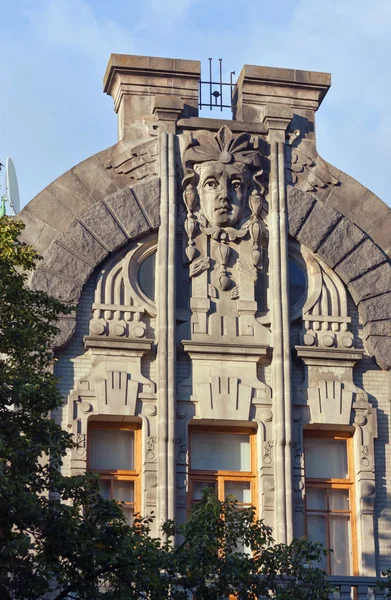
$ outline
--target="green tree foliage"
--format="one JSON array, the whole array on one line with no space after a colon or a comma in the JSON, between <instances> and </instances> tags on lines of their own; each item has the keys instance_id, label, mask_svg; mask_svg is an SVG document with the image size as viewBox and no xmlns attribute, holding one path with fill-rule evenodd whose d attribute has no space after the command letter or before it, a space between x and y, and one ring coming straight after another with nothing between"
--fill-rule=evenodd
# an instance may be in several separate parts
<instances>
[{"instance_id":1,"label":"green tree foliage","mask_svg":"<svg viewBox=\"0 0 391 600\"><path fill-rule=\"evenodd\" d=\"M233 501L220 502L208 494L193 508L188 523L181 525L172 520L163 525L163 541L150 537L150 519L137 518L131 527L127 525L119 504L100 497L97 477L93 475L66 477L60 471L62 460L74 442L49 416L62 402L52 370L53 362L52 348L58 317L69 310L56 300L26 286L26 273L34 268L39 258L33 249L18 240L23 224L3 216L0 222L0 600L36 600L51 589L54 600L128 600L146 598L153 600L187 600L189 590L199 600L222 600L234 593L239 600L271 595L278 600L327 599L327 585L322 571L315 566L322 552L319 546L300 539L289 545L274 545L270 530L260 521L255 520L253 509L239 510Z\"/></svg>"}]
</instances>

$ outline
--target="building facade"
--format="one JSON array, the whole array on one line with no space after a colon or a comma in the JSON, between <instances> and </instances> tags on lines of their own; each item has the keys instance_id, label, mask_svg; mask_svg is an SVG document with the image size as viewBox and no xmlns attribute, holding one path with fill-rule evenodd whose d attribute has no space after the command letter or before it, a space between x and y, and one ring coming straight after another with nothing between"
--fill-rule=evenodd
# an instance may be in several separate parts
<instances>
[{"instance_id":1,"label":"building facade","mask_svg":"<svg viewBox=\"0 0 391 600\"><path fill-rule=\"evenodd\" d=\"M72 475L91 469L101 474L102 493L123 502L129 520L134 512L156 513L155 534L161 521L175 516L182 521L207 486L221 499L233 493L241 504L256 506L259 516L272 526L278 543L305 535L335 549L323 566L333 576L374 577L390 565L391 474L390 429L391 369L391 210L367 189L320 157L316 149L315 114L330 87L329 74L244 65L233 89L233 119L198 118L200 63L192 61L112 54L104 79L104 91L112 96L118 119L119 143L79 164L48 186L21 211L26 225L25 236L45 257L33 275L31 285L77 307L73 314L62 319L57 344L56 373L60 378L65 407L55 416L80 442L64 466Z\"/></svg>"}]
</instances>

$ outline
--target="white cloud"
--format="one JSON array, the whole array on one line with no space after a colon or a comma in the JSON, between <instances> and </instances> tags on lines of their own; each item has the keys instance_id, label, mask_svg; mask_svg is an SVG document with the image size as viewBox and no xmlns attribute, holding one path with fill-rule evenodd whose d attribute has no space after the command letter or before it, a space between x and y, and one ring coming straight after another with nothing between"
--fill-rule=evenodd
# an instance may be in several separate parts
<instances>
[{"instance_id":1,"label":"white cloud","mask_svg":"<svg viewBox=\"0 0 391 600\"><path fill-rule=\"evenodd\" d=\"M45 4L34 3L30 9L25 13L29 15L31 24L35 31L35 35L56 47L65 49L86 55L92 58L108 57L113 52L121 52L134 53L134 46L131 33L114 20L106 18L98 18L93 9L93 5L83 0L50 0Z\"/></svg>"}]
</instances>

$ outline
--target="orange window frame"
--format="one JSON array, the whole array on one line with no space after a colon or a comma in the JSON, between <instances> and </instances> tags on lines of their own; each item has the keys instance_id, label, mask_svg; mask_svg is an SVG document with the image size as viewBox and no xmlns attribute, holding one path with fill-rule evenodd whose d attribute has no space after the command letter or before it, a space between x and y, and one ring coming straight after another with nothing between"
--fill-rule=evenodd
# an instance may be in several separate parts
<instances>
[{"instance_id":1,"label":"orange window frame","mask_svg":"<svg viewBox=\"0 0 391 600\"><path fill-rule=\"evenodd\" d=\"M114 482L119 481L123 481L134 482L134 502L121 502L125 511L127 508L133 510L133 514L140 512L141 504L141 486L140 482L141 464L141 426L137 423L127 423L93 421L88 423L87 438L87 470L94 473L98 474L101 480L110 481L110 499L114 499ZM91 437L89 434L92 429L124 431L134 431L134 470L114 470L90 469L91 459Z\"/></svg>"},{"instance_id":2,"label":"orange window frame","mask_svg":"<svg viewBox=\"0 0 391 600\"><path fill-rule=\"evenodd\" d=\"M225 483L231 481L237 481L250 482L251 497L252 503L238 503L238 506L248 507L254 506L258 512L257 500L256 453L256 432L253 428L249 428L200 426L191 426L189 429L189 482L188 505L188 511L192 510L190 507L198 501L193 499L193 494L194 484L198 482L215 484L216 496L219 500L225 500ZM201 470L191 469L192 451L192 433L212 433L217 435L230 434L234 434L241 435L245 434L249 435L250 447L250 461L251 471L219 470Z\"/></svg>"},{"instance_id":3,"label":"orange window frame","mask_svg":"<svg viewBox=\"0 0 391 600\"><path fill-rule=\"evenodd\" d=\"M326 523L327 541L330 545L330 516L334 514L344 514L349 516L351 539L350 538L352 562L351 567L352 571L351 575L358 575L357 538L357 532L355 502L353 447L353 438L351 434L347 432L332 432L324 431L306 430L304 433L304 439L320 439L345 440L348 466L348 478L344 479L311 478L305 477L305 489L344 490L348 490L349 494L349 510L329 510L327 494L327 505L325 511L307 509L307 498L305 494L305 527L307 536L307 514L324 512ZM327 565L327 571L331 574L331 558L330 554L326 557Z\"/></svg>"}]
</instances>

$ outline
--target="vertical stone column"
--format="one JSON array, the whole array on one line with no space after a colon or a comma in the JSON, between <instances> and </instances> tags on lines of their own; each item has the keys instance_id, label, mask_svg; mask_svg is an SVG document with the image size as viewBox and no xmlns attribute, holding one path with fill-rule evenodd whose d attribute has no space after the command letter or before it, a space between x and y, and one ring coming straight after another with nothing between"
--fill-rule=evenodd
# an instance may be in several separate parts
<instances>
[{"instance_id":1,"label":"vertical stone column","mask_svg":"<svg viewBox=\"0 0 391 600\"><path fill-rule=\"evenodd\" d=\"M275 536L278 543L289 543L293 537L292 482L292 422L291 369L288 269L288 229L285 178L285 168L284 149L286 129L293 116L291 108L286 106L271 105L264 108L264 122L267 128L270 147L269 215L270 297L273 357L272 364L272 377L274 424L275 464Z\"/></svg>"},{"instance_id":2,"label":"vertical stone column","mask_svg":"<svg viewBox=\"0 0 391 600\"><path fill-rule=\"evenodd\" d=\"M158 420L158 498L157 517L159 523L174 516L175 512L175 361L175 226L176 197L174 134L162 133L160 139L160 159L161 189L160 222L157 257L158 261L157 280L157 372Z\"/></svg>"}]
</instances>

